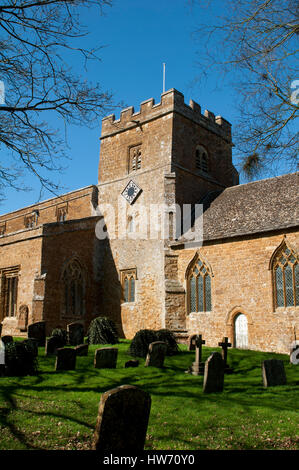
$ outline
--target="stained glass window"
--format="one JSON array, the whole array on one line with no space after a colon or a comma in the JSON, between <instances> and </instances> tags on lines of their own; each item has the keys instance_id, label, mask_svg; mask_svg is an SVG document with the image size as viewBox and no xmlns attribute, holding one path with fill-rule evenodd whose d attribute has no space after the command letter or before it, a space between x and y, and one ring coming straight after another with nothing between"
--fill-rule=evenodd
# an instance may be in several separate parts
<instances>
[{"instance_id":1,"label":"stained glass window","mask_svg":"<svg viewBox=\"0 0 299 470\"><path fill-rule=\"evenodd\" d=\"M211 302L211 282L210 271L207 265L200 260L196 260L193 267L190 272L188 278L188 287L189 309L190 312L200 312L211 311L212 307Z\"/></svg>"},{"instance_id":2,"label":"stained glass window","mask_svg":"<svg viewBox=\"0 0 299 470\"><path fill-rule=\"evenodd\" d=\"M275 307L289 307L299 305L299 288L298 256L295 252L284 244L279 251L274 260L273 264L275 299Z\"/></svg>"}]
</instances>

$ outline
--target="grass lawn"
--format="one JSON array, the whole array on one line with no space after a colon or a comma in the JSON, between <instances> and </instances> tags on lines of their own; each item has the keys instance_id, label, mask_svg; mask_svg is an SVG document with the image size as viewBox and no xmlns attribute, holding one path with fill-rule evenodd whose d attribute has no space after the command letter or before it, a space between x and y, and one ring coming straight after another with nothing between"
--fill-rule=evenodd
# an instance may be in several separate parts
<instances>
[{"instance_id":1,"label":"grass lawn","mask_svg":"<svg viewBox=\"0 0 299 470\"><path fill-rule=\"evenodd\" d=\"M224 393L206 394L202 392L203 377L183 373L194 360L194 352L188 352L186 346L180 345L180 353L172 357L166 357L164 369L144 367L145 360L141 358L139 368L124 368L124 363L131 358L127 353L129 346L129 340L120 340L117 369L94 369L93 364L94 350L101 346L89 346L89 357L78 357L76 371L54 372L55 356L45 357L43 348L39 348L39 374L35 376L0 378L0 450L25 449L90 450L100 398L103 392L123 384L135 385L150 393L152 403L145 450L164 450L267 449L298 450L299 446L298 423L299 365L290 365L287 355L228 349L228 363L235 370L233 374L225 376ZM270 358L278 358L284 361L288 385L263 389L260 362ZM221 349L203 347L203 360L207 359L211 351Z\"/></svg>"}]
</instances>

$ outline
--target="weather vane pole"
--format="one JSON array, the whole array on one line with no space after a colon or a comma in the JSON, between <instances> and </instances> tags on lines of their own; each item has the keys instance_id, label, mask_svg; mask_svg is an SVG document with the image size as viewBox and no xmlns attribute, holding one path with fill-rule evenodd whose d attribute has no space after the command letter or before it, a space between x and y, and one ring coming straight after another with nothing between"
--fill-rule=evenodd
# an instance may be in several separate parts
<instances>
[{"instance_id":1,"label":"weather vane pole","mask_svg":"<svg viewBox=\"0 0 299 470\"><path fill-rule=\"evenodd\" d=\"M165 91L165 63L163 63L163 94Z\"/></svg>"}]
</instances>

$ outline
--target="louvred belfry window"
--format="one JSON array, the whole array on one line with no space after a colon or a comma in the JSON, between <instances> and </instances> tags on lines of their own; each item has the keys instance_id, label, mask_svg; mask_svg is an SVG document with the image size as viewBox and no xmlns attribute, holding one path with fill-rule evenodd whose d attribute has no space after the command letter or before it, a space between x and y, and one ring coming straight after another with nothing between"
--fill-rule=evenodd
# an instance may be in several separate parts
<instances>
[{"instance_id":1,"label":"louvred belfry window","mask_svg":"<svg viewBox=\"0 0 299 470\"><path fill-rule=\"evenodd\" d=\"M211 296L211 275L210 270L206 264L198 258L189 274L187 279L188 303L188 307L189 312L204 312L211 311L212 307Z\"/></svg>"},{"instance_id":2,"label":"louvred belfry window","mask_svg":"<svg viewBox=\"0 0 299 470\"><path fill-rule=\"evenodd\" d=\"M283 245L276 255L273 261L272 271L273 275L274 299L275 308L297 306L299 305L299 272L298 255L284 243Z\"/></svg>"}]
</instances>

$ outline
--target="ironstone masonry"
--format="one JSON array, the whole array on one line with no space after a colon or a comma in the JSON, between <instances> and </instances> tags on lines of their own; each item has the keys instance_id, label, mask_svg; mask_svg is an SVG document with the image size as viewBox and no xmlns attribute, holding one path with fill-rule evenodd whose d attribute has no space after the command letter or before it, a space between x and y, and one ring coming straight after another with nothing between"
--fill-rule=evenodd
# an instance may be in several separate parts
<instances>
[{"instance_id":1,"label":"ironstone masonry","mask_svg":"<svg viewBox=\"0 0 299 470\"><path fill-rule=\"evenodd\" d=\"M120 337L132 338L139 329L171 329L181 341L186 341L190 334L202 332L208 346L217 346L220 338L227 336L235 347L288 353L294 338L294 331L299 328L299 294L294 287L293 304L284 291L284 305L276 306L275 269L284 249L291 253L294 286L298 276L298 210L296 206L299 172L240 185L237 171L232 163L232 136L230 123L209 111L202 112L200 106L192 100L187 105L182 94L174 89L161 94L161 101L157 103L152 99L143 102L137 112L131 107L122 111L118 120L113 114L103 119L98 183L1 216L0 221L0 255L1 285L0 320L3 334L26 336L25 323L18 320L25 307L28 312L27 324L45 320L47 336L55 327L65 328L71 322L81 322L86 332L92 318L100 315L109 317L116 323ZM173 229L179 211L184 204L203 204L203 242L196 245L186 243L185 234L164 239L158 229L156 238L143 237L135 239L143 226L142 211L154 204L163 206L166 210L157 217ZM195 272L194 267L199 260L210 277L211 306L194 311L190 281ZM96 235L100 223L115 237L101 239ZM120 239L119 227L129 231L127 238ZM123 220L118 212L120 201L126 212ZM132 194L133 201L123 197L128 186ZM110 216L107 204L115 210L115 221ZM197 291L197 302L200 306L200 291Z\"/></svg>"}]
</instances>

